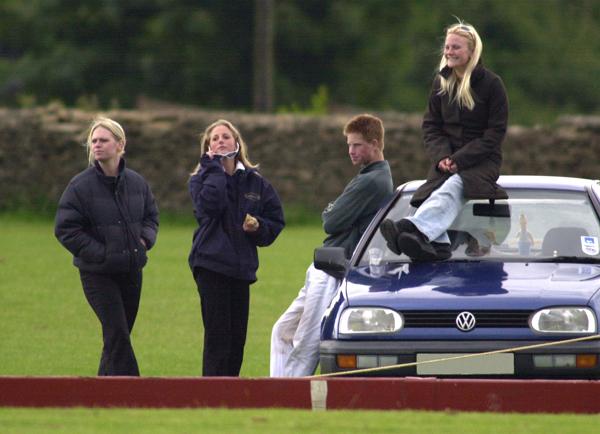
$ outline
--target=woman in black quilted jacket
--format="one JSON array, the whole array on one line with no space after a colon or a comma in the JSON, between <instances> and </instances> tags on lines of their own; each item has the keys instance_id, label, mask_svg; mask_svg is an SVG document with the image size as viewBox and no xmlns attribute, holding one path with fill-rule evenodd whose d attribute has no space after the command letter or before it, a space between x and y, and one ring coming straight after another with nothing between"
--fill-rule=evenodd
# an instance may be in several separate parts
<instances>
[{"instance_id":1,"label":"woman in black quilted jacket","mask_svg":"<svg viewBox=\"0 0 600 434\"><path fill-rule=\"evenodd\" d=\"M146 252L155 244L158 227L158 210L149 186L142 176L125 166L124 154L126 142L124 130L116 121L106 118L96 118L89 129L87 143L90 166L71 180L60 199L55 221L55 235L64 247L74 255L73 263L79 270L85 296L102 324L103 346L98 375L116 375L139 376L139 369L130 339L140 300L142 281L142 269L147 261Z\"/></svg>"}]
</instances>

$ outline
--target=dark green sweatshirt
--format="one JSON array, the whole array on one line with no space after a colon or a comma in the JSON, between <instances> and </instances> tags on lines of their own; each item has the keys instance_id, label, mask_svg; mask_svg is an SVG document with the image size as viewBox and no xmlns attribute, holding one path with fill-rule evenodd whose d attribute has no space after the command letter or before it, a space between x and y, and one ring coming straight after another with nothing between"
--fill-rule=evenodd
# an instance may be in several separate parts
<instances>
[{"instance_id":1,"label":"dark green sweatshirt","mask_svg":"<svg viewBox=\"0 0 600 434\"><path fill-rule=\"evenodd\" d=\"M328 235L324 241L324 246L331 247L344 247L348 258L352 255L352 253L371 220L380 208L391 198L393 191L393 183L389 163L384 160L372 163L362 168L357 175L349 182L340 196L328 205L322 213L323 226L324 230Z\"/></svg>"}]
</instances>

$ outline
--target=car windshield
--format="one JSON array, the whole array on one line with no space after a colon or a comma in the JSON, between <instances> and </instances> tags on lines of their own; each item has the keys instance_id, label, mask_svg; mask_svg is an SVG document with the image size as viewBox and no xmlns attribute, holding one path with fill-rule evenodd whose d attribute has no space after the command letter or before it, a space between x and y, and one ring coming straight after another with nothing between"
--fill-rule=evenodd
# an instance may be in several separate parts
<instances>
[{"instance_id":1,"label":"car windshield","mask_svg":"<svg viewBox=\"0 0 600 434\"><path fill-rule=\"evenodd\" d=\"M496 201L492 207L487 200L470 200L464 207L448 231L451 242L452 257L448 260L469 261L493 260L525 262L544 261L600 262L599 242L600 228L598 217L586 192L533 189L508 189L509 199ZM369 264L369 253L381 256L383 251L383 262L411 261L406 255L397 255L388 249L380 231L376 229L360 257L360 265ZM409 204L412 193L404 193L396 202L384 218L389 218L395 221L407 216L413 215L416 209Z\"/></svg>"}]
</instances>

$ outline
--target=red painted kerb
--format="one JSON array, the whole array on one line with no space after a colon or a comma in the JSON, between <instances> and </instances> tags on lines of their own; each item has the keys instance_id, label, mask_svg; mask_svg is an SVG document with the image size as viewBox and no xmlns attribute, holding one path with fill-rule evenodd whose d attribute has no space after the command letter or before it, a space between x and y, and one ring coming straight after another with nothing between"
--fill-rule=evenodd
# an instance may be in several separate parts
<instances>
[{"instance_id":1,"label":"red painted kerb","mask_svg":"<svg viewBox=\"0 0 600 434\"><path fill-rule=\"evenodd\" d=\"M67 377L0 377L0 407L124 407L169 408L218 407L227 408L367 409L398 410L444 410L498 412L595 413L600 412L600 382L580 380L484 380L417 378L379 378L375 379L355 378L314 379L232 378Z\"/></svg>"}]
</instances>

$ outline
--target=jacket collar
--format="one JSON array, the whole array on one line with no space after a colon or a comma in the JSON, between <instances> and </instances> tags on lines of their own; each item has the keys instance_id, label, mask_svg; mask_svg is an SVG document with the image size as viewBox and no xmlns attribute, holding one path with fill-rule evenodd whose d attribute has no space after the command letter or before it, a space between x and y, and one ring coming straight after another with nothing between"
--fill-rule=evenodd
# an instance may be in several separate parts
<instances>
[{"instance_id":1,"label":"jacket collar","mask_svg":"<svg viewBox=\"0 0 600 434\"><path fill-rule=\"evenodd\" d=\"M114 183L118 181L123 173L125 169L125 161L122 157L119 162L118 171L118 175L115 177L105 175L98 161L94 161L94 165L95 173L105 182L110 183Z\"/></svg>"},{"instance_id":2,"label":"jacket collar","mask_svg":"<svg viewBox=\"0 0 600 434\"><path fill-rule=\"evenodd\" d=\"M234 172L240 171L245 171L246 169L244 165L238 160L236 163L235 169Z\"/></svg>"},{"instance_id":3,"label":"jacket collar","mask_svg":"<svg viewBox=\"0 0 600 434\"><path fill-rule=\"evenodd\" d=\"M381 161L376 161L362 167L359 172L361 174L373 171L389 165L389 163L385 160L379 160Z\"/></svg>"},{"instance_id":4,"label":"jacket collar","mask_svg":"<svg viewBox=\"0 0 600 434\"><path fill-rule=\"evenodd\" d=\"M471 74L470 82L473 84L477 82L483 78L484 74L484 68L481 59L473 70ZM446 66L439 71L439 73L443 78L448 79L452 73L452 68Z\"/></svg>"}]
</instances>

